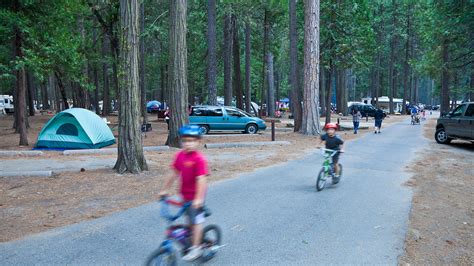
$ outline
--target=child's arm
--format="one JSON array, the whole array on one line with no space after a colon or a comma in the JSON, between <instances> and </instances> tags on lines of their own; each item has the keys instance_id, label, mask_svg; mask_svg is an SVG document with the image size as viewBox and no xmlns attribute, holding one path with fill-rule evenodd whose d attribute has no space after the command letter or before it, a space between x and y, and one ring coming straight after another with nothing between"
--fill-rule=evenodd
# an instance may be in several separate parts
<instances>
[{"instance_id":1,"label":"child's arm","mask_svg":"<svg viewBox=\"0 0 474 266\"><path fill-rule=\"evenodd\" d=\"M174 170L172 175L171 175L166 179L162 189L161 188L160 195L162 196L168 194L168 191L171 187L174 182L179 176L179 172L176 170Z\"/></svg>"},{"instance_id":2,"label":"child's arm","mask_svg":"<svg viewBox=\"0 0 474 266\"><path fill-rule=\"evenodd\" d=\"M195 199L194 199L192 204L193 206L193 208L199 208L203 206L204 199L207 185L207 179L206 175L202 175L197 177L197 189Z\"/></svg>"}]
</instances>

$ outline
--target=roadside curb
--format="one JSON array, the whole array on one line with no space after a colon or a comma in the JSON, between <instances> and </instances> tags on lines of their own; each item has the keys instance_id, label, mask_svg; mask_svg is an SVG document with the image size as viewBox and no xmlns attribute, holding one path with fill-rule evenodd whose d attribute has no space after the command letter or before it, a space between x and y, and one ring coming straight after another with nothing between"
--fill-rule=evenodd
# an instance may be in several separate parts
<instances>
[{"instance_id":1,"label":"roadside curb","mask_svg":"<svg viewBox=\"0 0 474 266\"><path fill-rule=\"evenodd\" d=\"M24 171L20 172L0 172L0 176L3 177L51 177L55 174L54 173L53 171Z\"/></svg>"},{"instance_id":2,"label":"roadside curb","mask_svg":"<svg viewBox=\"0 0 474 266\"><path fill-rule=\"evenodd\" d=\"M44 154L42 151L0 151L0 158L15 157L19 156L20 157L33 157L45 155Z\"/></svg>"},{"instance_id":3,"label":"roadside curb","mask_svg":"<svg viewBox=\"0 0 474 266\"><path fill-rule=\"evenodd\" d=\"M99 155L116 154L118 149L114 148L106 148L104 149L92 149L72 150L64 150L62 154L67 156L72 155ZM148 146L143 148L144 151L164 151L169 150L171 149L167 146Z\"/></svg>"},{"instance_id":4,"label":"roadside curb","mask_svg":"<svg viewBox=\"0 0 474 266\"><path fill-rule=\"evenodd\" d=\"M276 141L272 142L245 142L225 143L211 143L205 144L205 148L208 149L229 148L253 147L263 146L282 145L288 145L292 144L288 141Z\"/></svg>"}]
</instances>

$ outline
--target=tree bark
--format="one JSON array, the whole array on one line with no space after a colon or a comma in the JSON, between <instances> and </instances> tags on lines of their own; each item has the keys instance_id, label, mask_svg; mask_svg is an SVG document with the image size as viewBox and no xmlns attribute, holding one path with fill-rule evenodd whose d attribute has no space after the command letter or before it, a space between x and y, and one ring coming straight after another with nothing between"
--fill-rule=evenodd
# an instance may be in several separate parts
<instances>
[{"instance_id":1,"label":"tree bark","mask_svg":"<svg viewBox=\"0 0 474 266\"><path fill-rule=\"evenodd\" d=\"M248 114L251 110L251 83L250 85L251 79L250 80L251 75L251 53L250 55L251 49L251 43L250 36L251 32L250 23L246 21L245 38L245 72L246 70L245 77L245 109Z\"/></svg>"},{"instance_id":2,"label":"tree bark","mask_svg":"<svg viewBox=\"0 0 474 266\"><path fill-rule=\"evenodd\" d=\"M50 109L49 102L47 87L45 82L42 82L40 86L41 90L42 108L42 110L46 110Z\"/></svg>"},{"instance_id":3,"label":"tree bark","mask_svg":"<svg viewBox=\"0 0 474 266\"><path fill-rule=\"evenodd\" d=\"M410 32L411 22L411 10L412 6L413 5L409 4L409 9L407 13L407 26L406 31L407 37L405 45L405 54L404 67L403 88L403 97L402 110L402 114L407 114L406 104L408 96L407 94L408 92L409 67L410 52L409 48L410 44L410 38L411 30Z\"/></svg>"},{"instance_id":4,"label":"tree bark","mask_svg":"<svg viewBox=\"0 0 474 266\"><path fill-rule=\"evenodd\" d=\"M296 0L289 0L289 24L290 54L290 70L289 81L291 89L291 109L294 119L294 131L299 132L301 128L302 122L302 111L300 93L298 80L298 76L297 45L297 41L298 37L297 32L297 23L296 4Z\"/></svg>"},{"instance_id":5,"label":"tree bark","mask_svg":"<svg viewBox=\"0 0 474 266\"><path fill-rule=\"evenodd\" d=\"M264 13L264 19L263 23L264 29L263 50L263 55L262 76L261 98L261 111L265 110L268 116L268 111L267 86L268 88L267 80L268 70L267 65L268 59L267 57L268 53L269 33L270 27L269 18L269 12L267 8L265 8ZM263 106L265 105L267 106L264 110Z\"/></svg>"},{"instance_id":6,"label":"tree bark","mask_svg":"<svg viewBox=\"0 0 474 266\"><path fill-rule=\"evenodd\" d=\"M392 38L390 44L390 64L389 71L390 89L389 96L388 94L389 100L389 110L390 114L393 114L394 112L393 98L395 93L396 81L394 71L395 73L395 51L397 44L398 37L396 33L397 24L397 20L396 16L397 6L395 0L392 0L392 9L393 7L392 15L393 27Z\"/></svg>"},{"instance_id":7,"label":"tree bark","mask_svg":"<svg viewBox=\"0 0 474 266\"><path fill-rule=\"evenodd\" d=\"M102 45L102 60L103 88L103 97L102 116L106 116L110 114L110 101L111 103L110 96L109 74L108 58L107 57L110 52L109 51L109 43L108 39L104 35Z\"/></svg>"},{"instance_id":8,"label":"tree bark","mask_svg":"<svg viewBox=\"0 0 474 266\"><path fill-rule=\"evenodd\" d=\"M33 78L30 72L26 72L27 80L27 90L28 106L29 116L34 116L35 114L35 110L34 99L35 91L33 82Z\"/></svg>"},{"instance_id":9,"label":"tree bark","mask_svg":"<svg viewBox=\"0 0 474 266\"><path fill-rule=\"evenodd\" d=\"M19 142L20 146L28 146L27 130L26 101L26 75L25 70L23 65L16 72L16 93L15 106L17 107L15 111L16 113L16 129L18 132L20 137ZM14 28L15 39L14 40L15 56L17 60L22 60L23 56L23 41L21 32L17 25ZM19 0L15 0L14 4L13 2L15 12L19 13L21 9L21 5Z\"/></svg>"},{"instance_id":10,"label":"tree bark","mask_svg":"<svg viewBox=\"0 0 474 266\"><path fill-rule=\"evenodd\" d=\"M325 120L325 124L327 124L331 122L331 107L332 87L332 80L334 72L334 68L331 58L329 63L330 67L327 71L326 80L326 97L325 101L326 108L325 113L326 111Z\"/></svg>"},{"instance_id":11,"label":"tree bark","mask_svg":"<svg viewBox=\"0 0 474 266\"><path fill-rule=\"evenodd\" d=\"M141 1L139 5L140 10L139 29L140 27L139 40L139 79L140 95L141 105L140 103L141 115L143 120L143 124L147 123L146 95L145 72L145 45L143 33L145 29L145 10L144 12L145 6L144 1Z\"/></svg>"},{"instance_id":12,"label":"tree bark","mask_svg":"<svg viewBox=\"0 0 474 266\"><path fill-rule=\"evenodd\" d=\"M267 73L268 81L268 98L267 102L268 108L268 112L267 116L270 117L274 117L275 111L275 88L274 67L274 58L272 53L268 51L267 60L267 67L268 69Z\"/></svg>"},{"instance_id":13,"label":"tree bark","mask_svg":"<svg viewBox=\"0 0 474 266\"><path fill-rule=\"evenodd\" d=\"M232 47L233 39L232 28L233 30L232 23L232 14L226 14L224 19L224 105L229 106L232 104L232 68L231 70L232 62Z\"/></svg>"},{"instance_id":14,"label":"tree bark","mask_svg":"<svg viewBox=\"0 0 474 266\"><path fill-rule=\"evenodd\" d=\"M213 105L217 105L217 74L216 51L216 0L207 0L207 13L208 17L207 26L207 43L208 47L207 70L208 94L208 104Z\"/></svg>"},{"instance_id":15,"label":"tree bark","mask_svg":"<svg viewBox=\"0 0 474 266\"><path fill-rule=\"evenodd\" d=\"M121 77L119 120L118 157L114 169L119 173L127 172L136 174L144 170L149 170L143 153L142 138L140 127L140 111L139 68L139 45L138 41L139 29L139 5L138 0L120 0L121 48L120 68Z\"/></svg>"},{"instance_id":16,"label":"tree bark","mask_svg":"<svg viewBox=\"0 0 474 266\"><path fill-rule=\"evenodd\" d=\"M240 52L240 47L238 31L238 25L236 15L232 15L233 21L232 23L233 27L232 34L233 32L233 58L234 68L233 75L234 73L233 83L233 87L235 91L236 99L236 105L238 109L243 109L243 93L241 73Z\"/></svg>"},{"instance_id":17,"label":"tree bark","mask_svg":"<svg viewBox=\"0 0 474 266\"><path fill-rule=\"evenodd\" d=\"M169 39L169 84L168 89L170 102L169 103L171 111L169 136L167 142L169 146L175 147L179 147L180 143L178 134L179 128L188 123L188 116L187 103L188 95L187 72L187 56L186 35L187 25L186 21L187 5L187 0L170 0L170 16Z\"/></svg>"},{"instance_id":18,"label":"tree bark","mask_svg":"<svg viewBox=\"0 0 474 266\"><path fill-rule=\"evenodd\" d=\"M69 105L67 98L67 97L64 85L61 78L61 74L57 71L55 71L55 75L57 83L59 90L60 93L62 98L63 104L64 109L68 109L70 108Z\"/></svg>"},{"instance_id":19,"label":"tree bark","mask_svg":"<svg viewBox=\"0 0 474 266\"><path fill-rule=\"evenodd\" d=\"M319 61L320 57L319 52L319 15L320 5L319 0L305 0L305 19L304 63L304 96L303 123L301 131L303 134L310 135L315 135L321 133L319 118Z\"/></svg>"}]
</instances>

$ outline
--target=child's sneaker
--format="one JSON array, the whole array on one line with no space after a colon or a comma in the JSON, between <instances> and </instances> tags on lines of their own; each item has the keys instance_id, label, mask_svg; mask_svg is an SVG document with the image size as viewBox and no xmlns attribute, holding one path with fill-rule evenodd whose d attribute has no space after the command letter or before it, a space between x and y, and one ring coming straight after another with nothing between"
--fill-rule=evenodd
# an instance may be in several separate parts
<instances>
[{"instance_id":1,"label":"child's sneaker","mask_svg":"<svg viewBox=\"0 0 474 266\"><path fill-rule=\"evenodd\" d=\"M187 254L183 257L183 260L188 261L193 261L197 259L202 256L202 251L201 247L191 247L191 248Z\"/></svg>"}]
</instances>

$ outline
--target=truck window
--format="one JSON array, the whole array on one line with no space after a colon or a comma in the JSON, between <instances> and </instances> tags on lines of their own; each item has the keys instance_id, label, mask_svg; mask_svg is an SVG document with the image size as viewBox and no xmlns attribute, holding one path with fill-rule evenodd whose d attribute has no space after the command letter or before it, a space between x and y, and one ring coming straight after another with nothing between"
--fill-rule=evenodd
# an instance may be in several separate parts
<instances>
[{"instance_id":1,"label":"truck window","mask_svg":"<svg viewBox=\"0 0 474 266\"><path fill-rule=\"evenodd\" d=\"M467 109L465 115L466 116L474 116L474 104L470 104Z\"/></svg>"},{"instance_id":2,"label":"truck window","mask_svg":"<svg viewBox=\"0 0 474 266\"><path fill-rule=\"evenodd\" d=\"M201 107L194 107L192 110L191 116L205 116L206 114L206 109Z\"/></svg>"},{"instance_id":3,"label":"truck window","mask_svg":"<svg viewBox=\"0 0 474 266\"><path fill-rule=\"evenodd\" d=\"M466 105L464 104L459 106L452 112L451 116L454 117L462 116L466 107Z\"/></svg>"},{"instance_id":4,"label":"truck window","mask_svg":"<svg viewBox=\"0 0 474 266\"><path fill-rule=\"evenodd\" d=\"M239 117L243 116L238 110L226 108L226 111L229 116L232 116Z\"/></svg>"},{"instance_id":5,"label":"truck window","mask_svg":"<svg viewBox=\"0 0 474 266\"><path fill-rule=\"evenodd\" d=\"M223 113L221 108L212 108L208 109L208 116L223 116Z\"/></svg>"}]
</instances>

